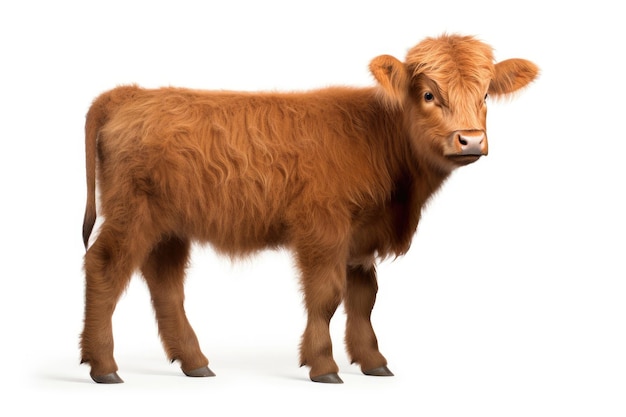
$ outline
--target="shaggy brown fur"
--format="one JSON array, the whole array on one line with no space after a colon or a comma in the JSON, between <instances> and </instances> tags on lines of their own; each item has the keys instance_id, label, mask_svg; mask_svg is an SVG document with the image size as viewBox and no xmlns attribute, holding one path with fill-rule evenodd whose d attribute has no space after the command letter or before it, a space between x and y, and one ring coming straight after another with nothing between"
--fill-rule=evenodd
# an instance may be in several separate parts
<instances>
[{"instance_id":1,"label":"shaggy brown fur","mask_svg":"<svg viewBox=\"0 0 626 417\"><path fill-rule=\"evenodd\" d=\"M310 367L310 376L314 381L341 382L333 356L328 324L341 301L347 312L346 343L349 355L366 374L390 375L369 319L377 292L375 260L406 253L419 220L421 208L454 168L471 163L487 152L485 95L504 96L525 86L537 76L537 67L527 60L515 59L494 64L490 47L471 37L447 35L425 40L409 51L404 63L391 56L379 56L369 66L380 86L369 88L338 87L300 93L209 92L175 88L148 90L133 86L119 87L98 97L89 110L86 122L87 201L83 232L86 249L96 217L96 173L100 192L103 222L97 237L85 255L86 297L84 328L81 340L82 362L89 363L93 379L99 382L120 382L113 354L112 313L133 272L139 269L148 283L162 341L169 359L179 361L186 375L212 375L183 309L183 277L192 241L210 243L217 251L236 258L266 248L287 247L294 252L301 279L308 319L301 345L301 363Z\"/></svg>"}]
</instances>

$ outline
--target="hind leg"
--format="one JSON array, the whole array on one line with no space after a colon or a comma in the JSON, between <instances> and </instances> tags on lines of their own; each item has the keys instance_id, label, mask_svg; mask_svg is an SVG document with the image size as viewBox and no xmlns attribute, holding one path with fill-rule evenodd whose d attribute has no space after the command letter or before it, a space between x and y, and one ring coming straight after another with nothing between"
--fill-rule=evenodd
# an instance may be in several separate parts
<instances>
[{"instance_id":1,"label":"hind leg","mask_svg":"<svg viewBox=\"0 0 626 417\"><path fill-rule=\"evenodd\" d=\"M190 250L190 242L174 237L170 237L157 244L148 257L141 269L149 288L156 317L160 336L166 353L171 361L178 360L184 373L189 376L214 376L213 372L208 368L208 360L201 351L196 335L189 323L184 310L184 274Z\"/></svg>"},{"instance_id":2,"label":"hind leg","mask_svg":"<svg viewBox=\"0 0 626 417\"><path fill-rule=\"evenodd\" d=\"M114 345L112 327L112 316L120 296L127 286L135 266L135 260L132 255L138 252L132 248L128 247L128 242L120 232L112 229L105 222L97 239L85 255L84 266L86 280L85 293L85 304L84 327L81 337L81 363L88 363L91 368L90 375L95 382L104 383L118 383L123 381L117 374L118 368L113 355Z\"/></svg>"},{"instance_id":3,"label":"hind leg","mask_svg":"<svg viewBox=\"0 0 626 417\"><path fill-rule=\"evenodd\" d=\"M344 298L344 306L347 314L346 335L346 346L353 363L358 363L361 367L362 372L367 375L384 376L389 376L393 375L387 367L387 362L383 355L379 352L377 339L372 326L370 317L375 301L378 287L375 269L373 266L367 270L362 267L348 267L346 292Z\"/></svg>"}]
</instances>

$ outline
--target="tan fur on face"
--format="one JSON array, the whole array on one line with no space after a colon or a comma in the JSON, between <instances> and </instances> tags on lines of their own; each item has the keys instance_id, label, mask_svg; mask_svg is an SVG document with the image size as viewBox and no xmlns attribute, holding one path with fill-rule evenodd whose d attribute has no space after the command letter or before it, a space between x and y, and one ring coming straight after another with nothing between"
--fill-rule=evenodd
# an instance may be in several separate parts
<instances>
[{"instance_id":1,"label":"tan fur on face","mask_svg":"<svg viewBox=\"0 0 626 417\"><path fill-rule=\"evenodd\" d=\"M422 74L436 83L443 98L445 105L463 107L471 103L473 98L478 97L482 98L487 92L490 81L495 76L492 48L472 37L445 37L443 38L430 38L421 42L407 53L406 60L408 71L414 80ZM459 111L471 111L468 107L459 109Z\"/></svg>"}]
</instances>

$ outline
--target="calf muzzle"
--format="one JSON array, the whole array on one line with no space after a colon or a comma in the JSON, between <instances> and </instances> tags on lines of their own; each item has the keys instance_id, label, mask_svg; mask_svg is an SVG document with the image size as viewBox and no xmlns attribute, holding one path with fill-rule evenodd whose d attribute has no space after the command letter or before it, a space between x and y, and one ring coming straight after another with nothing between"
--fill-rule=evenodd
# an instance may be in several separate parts
<instances>
[{"instance_id":1,"label":"calf muzzle","mask_svg":"<svg viewBox=\"0 0 626 417\"><path fill-rule=\"evenodd\" d=\"M488 143L486 135L483 130L460 130L453 133L452 142L455 152L449 156L482 156L488 154Z\"/></svg>"}]
</instances>

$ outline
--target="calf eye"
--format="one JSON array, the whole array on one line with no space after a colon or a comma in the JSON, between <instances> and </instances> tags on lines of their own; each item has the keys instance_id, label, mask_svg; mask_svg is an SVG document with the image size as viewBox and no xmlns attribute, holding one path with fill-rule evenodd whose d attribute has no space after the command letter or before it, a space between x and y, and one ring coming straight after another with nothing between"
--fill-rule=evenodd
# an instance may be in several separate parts
<instances>
[{"instance_id":1,"label":"calf eye","mask_svg":"<svg viewBox=\"0 0 626 417\"><path fill-rule=\"evenodd\" d=\"M430 92L426 92L424 95L424 97L425 101L430 102L434 100L434 95Z\"/></svg>"},{"instance_id":2,"label":"calf eye","mask_svg":"<svg viewBox=\"0 0 626 417\"><path fill-rule=\"evenodd\" d=\"M487 94L485 94L484 98L485 102L487 100L489 95Z\"/></svg>"}]
</instances>

